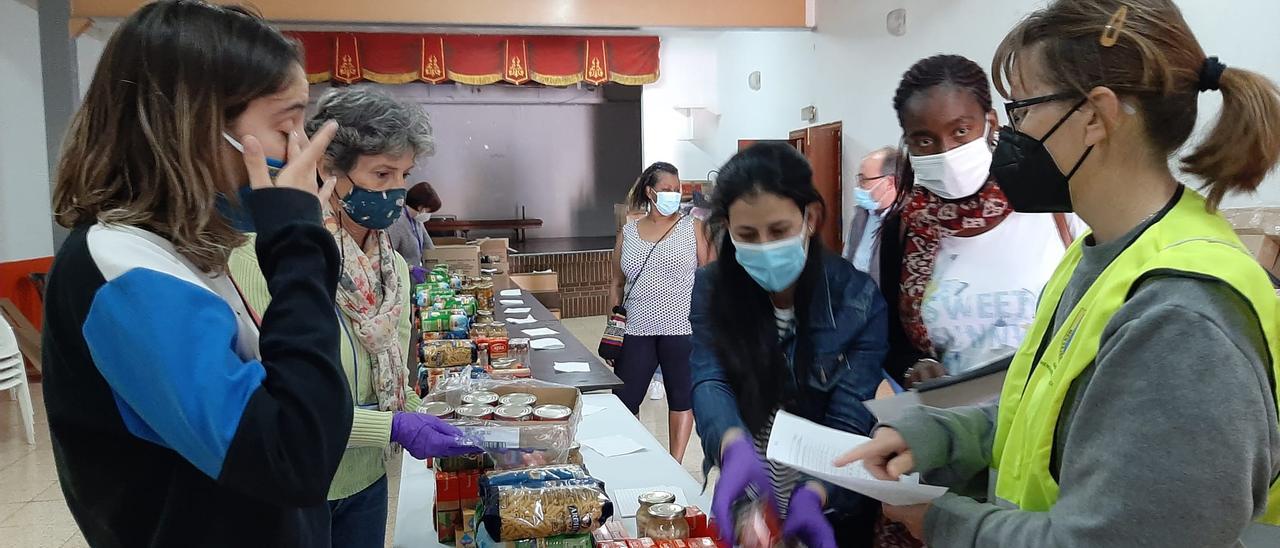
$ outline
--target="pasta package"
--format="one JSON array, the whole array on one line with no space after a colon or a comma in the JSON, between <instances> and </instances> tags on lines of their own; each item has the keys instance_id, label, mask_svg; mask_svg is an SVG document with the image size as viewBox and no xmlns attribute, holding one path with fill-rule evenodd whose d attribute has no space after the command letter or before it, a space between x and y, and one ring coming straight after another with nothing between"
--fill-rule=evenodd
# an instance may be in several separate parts
<instances>
[{"instance_id":1,"label":"pasta package","mask_svg":"<svg viewBox=\"0 0 1280 548\"><path fill-rule=\"evenodd\" d=\"M474 342L467 340L424 340L421 345L420 356L423 364L427 367L436 368L459 367L472 364L478 355Z\"/></svg>"},{"instance_id":2,"label":"pasta package","mask_svg":"<svg viewBox=\"0 0 1280 548\"><path fill-rule=\"evenodd\" d=\"M490 472L481 479L481 489L483 493L493 488L509 486L537 486L550 481L560 481L587 480L592 479L583 466L570 464L557 464Z\"/></svg>"},{"instance_id":3,"label":"pasta package","mask_svg":"<svg viewBox=\"0 0 1280 548\"><path fill-rule=\"evenodd\" d=\"M537 538L587 533L601 526L613 513L612 504L599 481L592 479L585 480L551 481L538 485L518 485L493 487L485 495L483 521L488 533L498 541Z\"/></svg>"}]
</instances>

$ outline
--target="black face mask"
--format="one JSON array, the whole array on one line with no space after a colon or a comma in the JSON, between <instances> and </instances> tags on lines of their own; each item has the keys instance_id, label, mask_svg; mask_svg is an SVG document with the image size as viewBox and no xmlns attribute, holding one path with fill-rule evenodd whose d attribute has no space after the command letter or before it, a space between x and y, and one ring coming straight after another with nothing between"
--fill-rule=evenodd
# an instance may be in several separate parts
<instances>
[{"instance_id":1,"label":"black face mask","mask_svg":"<svg viewBox=\"0 0 1280 548\"><path fill-rule=\"evenodd\" d=\"M1026 213L1065 213L1073 211L1068 181L1078 171L1093 149L1092 145L1086 150L1068 174L1063 174L1044 143L1084 104L1083 99L1060 119L1042 139L1036 139L1009 126L1005 126L1000 130L998 143L993 153L991 172L1015 211Z\"/></svg>"}]
</instances>

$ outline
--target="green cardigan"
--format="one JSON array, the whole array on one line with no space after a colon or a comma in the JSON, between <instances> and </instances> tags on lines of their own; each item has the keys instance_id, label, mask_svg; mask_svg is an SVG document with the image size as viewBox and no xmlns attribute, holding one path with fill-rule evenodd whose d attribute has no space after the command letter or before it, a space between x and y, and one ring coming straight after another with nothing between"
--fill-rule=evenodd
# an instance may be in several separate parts
<instances>
[{"instance_id":1,"label":"green cardigan","mask_svg":"<svg viewBox=\"0 0 1280 548\"><path fill-rule=\"evenodd\" d=\"M392 412L362 409L356 407L348 446L329 490L328 500L338 500L347 498L367 488L386 474L384 449L390 442ZM250 234L250 241L233 252L230 259L231 274L243 293L248 304L258 315L266 310L271 298L255 252L255 235ZM352 396L357 405L377 404L372 385L373 372L367 351L359 343L354 346L345 333L354 333L354 327L346 316L342 315L339 321L344 322L346 331L340 330L341 362L349 384L356 384L352 388ZM411 355L410 343L412 309L409 292L405 291L401 297L404 301L399 325L400 339L405 356ZM392 253L397 274L400 278L402 287L410 287L411 283L406 263L398 254ZM406 385L406 410L414 410L420 406L421 400L413 390Z\"/></svg>"}]
</instances>

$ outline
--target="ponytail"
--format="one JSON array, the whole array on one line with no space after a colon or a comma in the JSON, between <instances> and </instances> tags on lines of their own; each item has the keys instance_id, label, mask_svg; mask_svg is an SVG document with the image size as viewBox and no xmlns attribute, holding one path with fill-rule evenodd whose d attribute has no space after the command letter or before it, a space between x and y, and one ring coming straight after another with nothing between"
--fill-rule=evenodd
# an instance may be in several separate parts
<instances>
[{"instance_id":1,"label":"ponytail","mask_svg":"<svg viewBox=\"0 0 1280 548\"><path fill-rule=\"evenodd\" d=\"M1223 97L1220 116L1205 140L1190 154L1182 158L1182 167L1185 172L1199 176L1208 190L1208 202L1215 209L1228 192L1253 192L1280 160L1280 88L1266 77L1251 71L1227 67L1222 73L1218 85Z\"/></svg>"},{"instance_id":2,"label":"ponytail","mask_svg":"<svg viewBox=\"0 0 1280 548\"><path fill-rule=\"evenodd\" d=\"M667 173L679 178L678 169L674 165L664 162L655 162L646 168L633 184L628 193L626 204L631 211L639 211L644 210L650 205L650 200L646 193L647 189L656 185L659 173Z\"/></svg>"}]
</instances>

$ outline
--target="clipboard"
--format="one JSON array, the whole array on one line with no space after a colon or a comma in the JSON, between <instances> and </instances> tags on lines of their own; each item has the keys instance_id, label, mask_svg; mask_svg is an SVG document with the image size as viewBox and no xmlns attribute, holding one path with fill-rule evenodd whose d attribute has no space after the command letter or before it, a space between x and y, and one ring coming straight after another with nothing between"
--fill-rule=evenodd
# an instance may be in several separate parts
<instances>
[{"instance_id":1,"label":"clipboard","mask_svg":"<svg viewBox=\"0 0 1280 548\"><path fill-rule=\"evenodd\" d=\"M980 404L999 398L1005 377L1014 355L1010 354L995 359L957 375L933 379L926 381L907 391L890 398L879 400L868 400L862 403L882 422L894 420L909 408L922 405L931 407L946 408Z\"/></svg>"}]
</instances>

